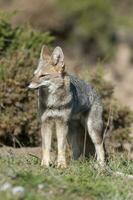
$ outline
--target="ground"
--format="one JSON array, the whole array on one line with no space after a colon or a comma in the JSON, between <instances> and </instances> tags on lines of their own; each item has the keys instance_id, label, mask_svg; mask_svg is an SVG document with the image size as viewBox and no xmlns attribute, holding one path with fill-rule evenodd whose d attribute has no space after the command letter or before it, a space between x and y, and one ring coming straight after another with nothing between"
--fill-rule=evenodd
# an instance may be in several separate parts
<instances>
[{"instance_id":1,"label":"ground","mask_svg":"<svg viewBox=\"0 0 133 200\"><path fill-rule=\"evenodd\" d=\"M112 176L106 171L102 171L98 169L95 169L96 162L94 159L78 161L71 161L68 166L68 168L64 170L58 169L51 167L47 169L40 166L40 157L41 153L40 148L26 148L16 149L4 147L0 149L0 200L22 199L31 200L39 200L43 199L58 200L65 200L67 199L72 200L76 199L77 200L104 200L129 200L133 199L133 180L128 179L125 177L118 177ZM120 171L129 174L133 173L133 162L128 160L121 154L117 154L110 159L109 163L109 167L113 169L113 171ZM23 195L17 194L13 194L13 188L16 186L21 186L25 189ZM11 187L2 191L2 186L6 183L10 183Z\"/></svg>"}]
</instances>

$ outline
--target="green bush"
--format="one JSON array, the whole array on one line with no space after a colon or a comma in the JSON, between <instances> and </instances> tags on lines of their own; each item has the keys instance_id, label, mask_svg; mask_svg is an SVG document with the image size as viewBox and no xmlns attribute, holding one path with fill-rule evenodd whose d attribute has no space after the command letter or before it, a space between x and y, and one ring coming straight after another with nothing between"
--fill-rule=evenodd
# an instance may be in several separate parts
<instances>
[{"instance_id":1,"label":"green bush","mask_svg":"<svg viewBox=\"0 0 133 200\"><path fill-rule=\"evenodd\" d=\"M48 32L42 33L36 30L34 30L29 26L12 28L11 23L10 25L8 17L3 17L2 13L1 15L0 13L0 56L6 55L10 53L12 54L13 52L18 50L20 51L24 51L28 53L32 56L33 56L37 57L39 54L39 50L41 47L43 43L47 44L51 43L54 39L54 37L49 34L51 33Z\"/></svg>"},{"instance_id":2,"label":"green bush","mask_svg":"<svg viewBox=\"0 0 133 200\"><path fill-rule=\"evenodd\" d=\"M1 98L0 107L0 136L1 142L10 145L19 145L19 140L21 144L28 145L34 145L38 143L38 125L36 109L36 96L34 92L28 91L27 87L30 81L33 71L37 64L38 57L40 53L41 46L44 44L50 44L55 38L48 33L49 32L43 33L33 30L29 27L20 27L12 28L8 20L3 17L0 21L0 55L0 100Z\"/></svg>"}]
</instances>

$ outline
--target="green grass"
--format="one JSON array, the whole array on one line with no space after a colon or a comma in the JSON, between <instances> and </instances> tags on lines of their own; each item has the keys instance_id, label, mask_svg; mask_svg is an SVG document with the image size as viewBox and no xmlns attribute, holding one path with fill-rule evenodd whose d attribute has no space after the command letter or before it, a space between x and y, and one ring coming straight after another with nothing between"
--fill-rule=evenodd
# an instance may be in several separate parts
<instances>
[{"instance_id":1,"label":"green grass","mask_svg":"<svg viewBox=\"0 0 133 200\"><path fill-rule=\"evenodd\" d=\"M25 196L20 198L18 195L14 197L10 190L0 192L0 200L20 199L33 200L49 199L52 200L82 200L97 200L129 200L133 199L133 194L132 190L133 186L133 180L128 180L127 178L117 177L110 176L107 172L103 172L95 169L94 167L96 163L94 160L86 161L72 161L69 165L67 169L63 170L56 169L51 167L47 169L40 166L40 160L36 158L29 155L24 157L16 157L12 156L8 157L0 157L0 185L6 182L10 183L14 186L23 186L25 189ZM122 156L118 155L118 156L110 160L109 166L115 171L119 171L130 174L133 173L133 165L132 161L128 161ZM38 185L43 183L45 187L41 190L38 189Z\"/></svg>"}]
</instances>

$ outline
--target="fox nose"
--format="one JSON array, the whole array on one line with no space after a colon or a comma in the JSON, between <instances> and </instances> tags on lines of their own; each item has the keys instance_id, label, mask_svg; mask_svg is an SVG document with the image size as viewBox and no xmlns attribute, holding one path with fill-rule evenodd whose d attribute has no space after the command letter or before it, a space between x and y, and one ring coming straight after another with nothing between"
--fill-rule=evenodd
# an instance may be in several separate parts
<instances>
[{"instance_id":1,"label":"fox nose","mask_svg":"<svg viewBox=\"0 0 133 200\"><path fill-rule=\"evenodd\" d=\"M34 87L32 85L34 84L30 83L28 86L28 88L32 89L30 88Z\"/></svg>"},{"instance_id":2,"label":"fox nose","mask_svg":"<svg viewBox=\"0 0 133 200\"><path fill-rule=\"evenodd\" d=\"M37 88L38 84L39 84L38 80L36 76L33 76L33 77L29 85L28 86L29 89L33 89Z\"/></svg>"}]
</instances>

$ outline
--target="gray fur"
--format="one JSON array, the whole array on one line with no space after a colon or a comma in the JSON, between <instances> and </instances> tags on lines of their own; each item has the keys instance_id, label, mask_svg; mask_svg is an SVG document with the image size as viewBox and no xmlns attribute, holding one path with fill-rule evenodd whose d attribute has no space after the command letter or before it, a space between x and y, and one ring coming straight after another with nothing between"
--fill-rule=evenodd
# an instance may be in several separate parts
<instances>
[{"instance_id":1,"label":"gray fur","mask_svg":"<svg viewBox=\"0 0 133 200\"><path fill-rule=\"evenodd\" d=\"M72 149L72 155L74 159L78 159L81 154L83 154L85 133L85 128L89 135L89 139L90 137L93 144L94 144L97 156L97 159L101 165L104 165L105 158L102 139L102 111L103 111L100 98L90 84L88 84L74 76L68 74L61 71L57 73L55 68L54 72L50 71L50 67L53 68L48 62L44 65L38 67L33 80L30 85L30 88L38 88L38 102L42 124L42 148L43 152L42 165L49 166L50 160L50 156L52 127L55 126L56 130L58 145L58 167L66 167L65 149L66 147L66 137ZM57 54L60 53L62 57L63 55L62 51L58 46L53 52ZM87 133L86 150L85 155L87 155L89 151L88 135ZM51 74L41 79L40 74L45 74ZM50 66L47 71L46 69L48 65ZM60 70L60 68L57 69Z\"/></svg>"}]
</instances>

